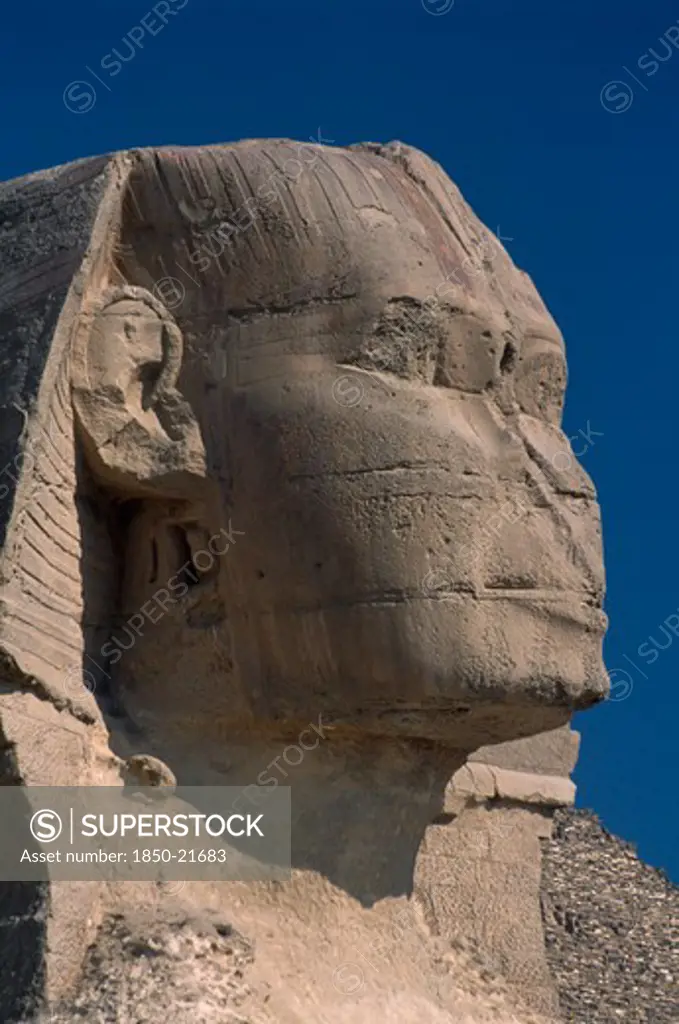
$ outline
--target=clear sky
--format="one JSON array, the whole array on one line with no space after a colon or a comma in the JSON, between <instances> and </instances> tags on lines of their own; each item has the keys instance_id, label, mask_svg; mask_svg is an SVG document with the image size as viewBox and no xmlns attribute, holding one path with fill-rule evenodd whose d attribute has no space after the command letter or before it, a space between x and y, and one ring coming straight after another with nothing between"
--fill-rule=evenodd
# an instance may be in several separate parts
<instances>
[{"instance_id":1,"label":"clear sky","mask_svg":"<svg viewBox=\"0 0 679 1024\"><path fill-rule=\"evenodd\" d=\"M580 805L595 808L610 829L638 845L641 855L679 881L678 805L679 661L679 628L678 415L679 349L674 301L679 271L679 9L665 0L384 0L171 0L155 5L149 0L37 0L4 8L0 30L0 180L96 153L152 144L196 144L256 137L324 138L339 143L400 139L422 148L442 163L486 225L500 233L513 259L531 274L566 337L571 371L565 422L569 435L589 430L593 443L582 458L598 489L603 509L611 628L605 649L616 698L575 720L584 740L577 775Z\"/></svg>"}]
</instances>

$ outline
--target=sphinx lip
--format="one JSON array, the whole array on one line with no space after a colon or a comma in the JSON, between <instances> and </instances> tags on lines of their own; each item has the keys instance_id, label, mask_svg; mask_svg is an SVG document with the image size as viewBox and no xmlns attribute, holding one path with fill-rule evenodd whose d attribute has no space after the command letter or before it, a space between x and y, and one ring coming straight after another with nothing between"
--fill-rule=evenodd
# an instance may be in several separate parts
<instances>
[{"instance_id":1,"label":"sphinx lip","mask_svg":"<svg viewBox=\"0 0 679 1024\"><path fill-rule=\"evenodd\" d=\"M477 596L481 600L505 599L518 600L536 600L557 602L576 601L593 608L600 608L599 604L590 592L582 590L571 590L559 588L529 587L516 586L512 587L497 587L493 586L480 589Z\"/></svg>"},{"instance_id":2,"label":"sphinx lip","mask_svg":"<svg viewBox=\"0 0 679 1024\"><path fill-rule=\"evenodd\" d=\"M609 616L600 608L595 608L586 606L581 610L582 614L578 616L574 615L567 615L563 614L564 617L585 625L588 630L598 633L602 635L606 633L609 623Z\"/></svg>"},{"instance_id":3,"label":"sphinx lip","mask_svg":"<svg viewBox=\"0 0 679 1024\"><path fill-rule=\"evenodd\" d=\"M591 631L605 633L609 624L608 616L591 594L586 592L555 589L527 588L494 588L481 591L475 597L479 600L497 600L517 602L525 602L534 607L539 607L552 618L559 618L579 624Z\"/></svg>"},{"instance_id":4,"label":"sphinx lip","mask_svg":"<svg viewBox=\"0 0 679 1024\"><path fill-rule=\"evenodd\" d=\"M419 603L458 601L463 598L473 602L497 600L509 604L525 605L527 609L552 620L559 619L576 624L589 631L605 633L608 626L608 617L592 594L585 591L546 589L513 588L478 590L469 585L456 587L452 585L431 592L407 591L402 590L369 594L361 597L350 597L342 601L333 601L332 608L372 607L376 608L403 607ZM318 612L325 608L321 603L285 604L285 612Z\"/></svg>"}]
</instances>

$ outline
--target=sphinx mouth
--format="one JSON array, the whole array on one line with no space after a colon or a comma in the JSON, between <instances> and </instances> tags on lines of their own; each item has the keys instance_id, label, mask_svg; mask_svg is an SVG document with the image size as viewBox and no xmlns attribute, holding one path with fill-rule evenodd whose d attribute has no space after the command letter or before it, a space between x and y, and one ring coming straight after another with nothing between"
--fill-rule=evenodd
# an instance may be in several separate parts
<instances>
[{"instance_id":1,"label":"sphinx mouth","mask_svg":"<svg viewBox=\"0 0 679 1024\"><path fill-rule=\"evenodd\" d=\"M532 607L539 608L552 619L559 619L578 624L591 631L605 633L609 623L608 615L603 611L599 597L589 592L549 588L493 588L484 588L475 595L477 600L498 600L525 603Z\"/></svg>"},{"instance_id":2,"label":"sphinx mouth","mask_svg":"<svg viewBox=\"0 0 679 1024\"><path fill-rule=\"evenodd\" d=\"M582 590L558 588L518 586L503 586L487 585L478 589L476 595L479 600L532 600L558 602L576 601L591 607L601 608L601 601L594 593L588 590Z\"/></svg>"},{"instance_id":3,"label":"sphinx mouth","mask_svg":"<svg viewBox=\"0 0 679 1024\"><path fill-rule=\"evenodd\" d=\"M463 593L475 601L498 601L522 605L550 619L550 621L561 620L579 625L589 631L604 634L607 630L609 622L607 614L603 611L601 596L591 591L574 589L509 586L462 587L444 585L431 590L426 596L434 600L458 599Z\"/></svg>"},{"instance_id":4,"label":"sphinx mouth","mask_svg":"<svg viewBox=\"0 0 679 1024\"><path fill-rule=\"evenodd\" d=\"M332 609L365 607L378 608L400 607L422 603L458 603L465 600L474 602L495 601L523 606L530 612L543 618L551 624L560 620L571 625L577 625L589 632L604 634L608 627L608 617L601 607L600 596L588 591L551 588L494 587L478 588L468 583L455 585L451 580L441 581L430 581L420 590L395 590L350 597L332 602ZM286 604L286 611L299 613L327 610L327 604L314 602L294 605Z\"/></svg>"}]
</instances>

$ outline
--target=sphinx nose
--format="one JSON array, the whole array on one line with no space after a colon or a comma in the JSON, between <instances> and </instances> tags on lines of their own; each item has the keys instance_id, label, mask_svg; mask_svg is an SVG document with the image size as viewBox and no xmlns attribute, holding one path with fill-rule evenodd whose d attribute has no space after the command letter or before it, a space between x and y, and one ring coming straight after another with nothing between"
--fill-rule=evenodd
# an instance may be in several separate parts
<instances>
[{"instance_id":1,"label":"sphinx nose","mask_svg":"<svg viewBox=\"0 0 679 1024\"><path fill-rule=\"evenodd\" d=\"M510 484L515 483L528 484L531 490L544 492L545 504L548 495L559 495L596 501L596 491L587 473L579 463L568 438L558 427L544 420L521 413L501 411L494 403L480 400L475 397L455 406L455 429L458 440L466 439L465 456L472 470L488 473L498 480Z\"/></svg>"},{"instance_id":2,"label":"sphinx nose","mask_svg":"<svg viewBox=\"0 0 679 1024\"><path fill-rule=\"evenodd\" d=\"M603 600L605 585L603 569L601 521L596 491L590 477L579 463L568 438L555 426L532 417L521 415L515 425L516 435L524 448L528 475L531 487L539 502L549 509L552 519L571 555L570 560L585 576L590 590L597 600Z\"/></svg>"},{"instance_id":3,"label":"sphinx nose","mask_svg":"<svg viewBox=\"0 0 679 1024\"><path fill-rule=\"evenodd\" d=\"M550 423L525 415L519 415L516 425L516 435L523 445L533 467L537 469L557 494L596 500L596 491L590 478L579 462L569 440L562 431Z\"/></svg>"}]
</instances>

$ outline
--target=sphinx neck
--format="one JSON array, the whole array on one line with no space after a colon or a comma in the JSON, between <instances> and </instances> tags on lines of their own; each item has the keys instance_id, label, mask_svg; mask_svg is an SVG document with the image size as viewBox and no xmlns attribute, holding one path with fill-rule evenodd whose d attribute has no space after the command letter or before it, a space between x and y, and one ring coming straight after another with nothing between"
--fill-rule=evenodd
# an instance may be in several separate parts
<instances>
[{"instance_id":1,"label":"sphinx neck","mask_svg":"<svg viewBox=\"0 0 679 1024\"><path fill-rule=\"evenodd\" d=\"M292 793L292 868L317 872L368 906L387 896L399 896L411 893L415 860L426 829L442 811L445 787L466 756L461 752L384 740L352 742L326 738L305 752L300 741L258 751L259 770L255 776L260 784L290 785ZM314 740L308 735L301 738L310 746Z\"/></svg>"},{"instance_id":2,"label":"sphinx neck","mask_svg":"<svg viewBox=\"0 0 679 1024\"><path fill-rule=\"evenodd\" d=\"M441 814L446 786L457 769L465 762L467 752L411 741L340 735L318 723L283 737L228 735L210 739L203 733L201 745L190 739L182 751L174 744L154 742L152 752L168 763L182 785L290 786L292 807L292 866L294 871L315 872L368 906L385 897L411 894L415 861L427 827Z\"/></svg>"}]
</instances>

